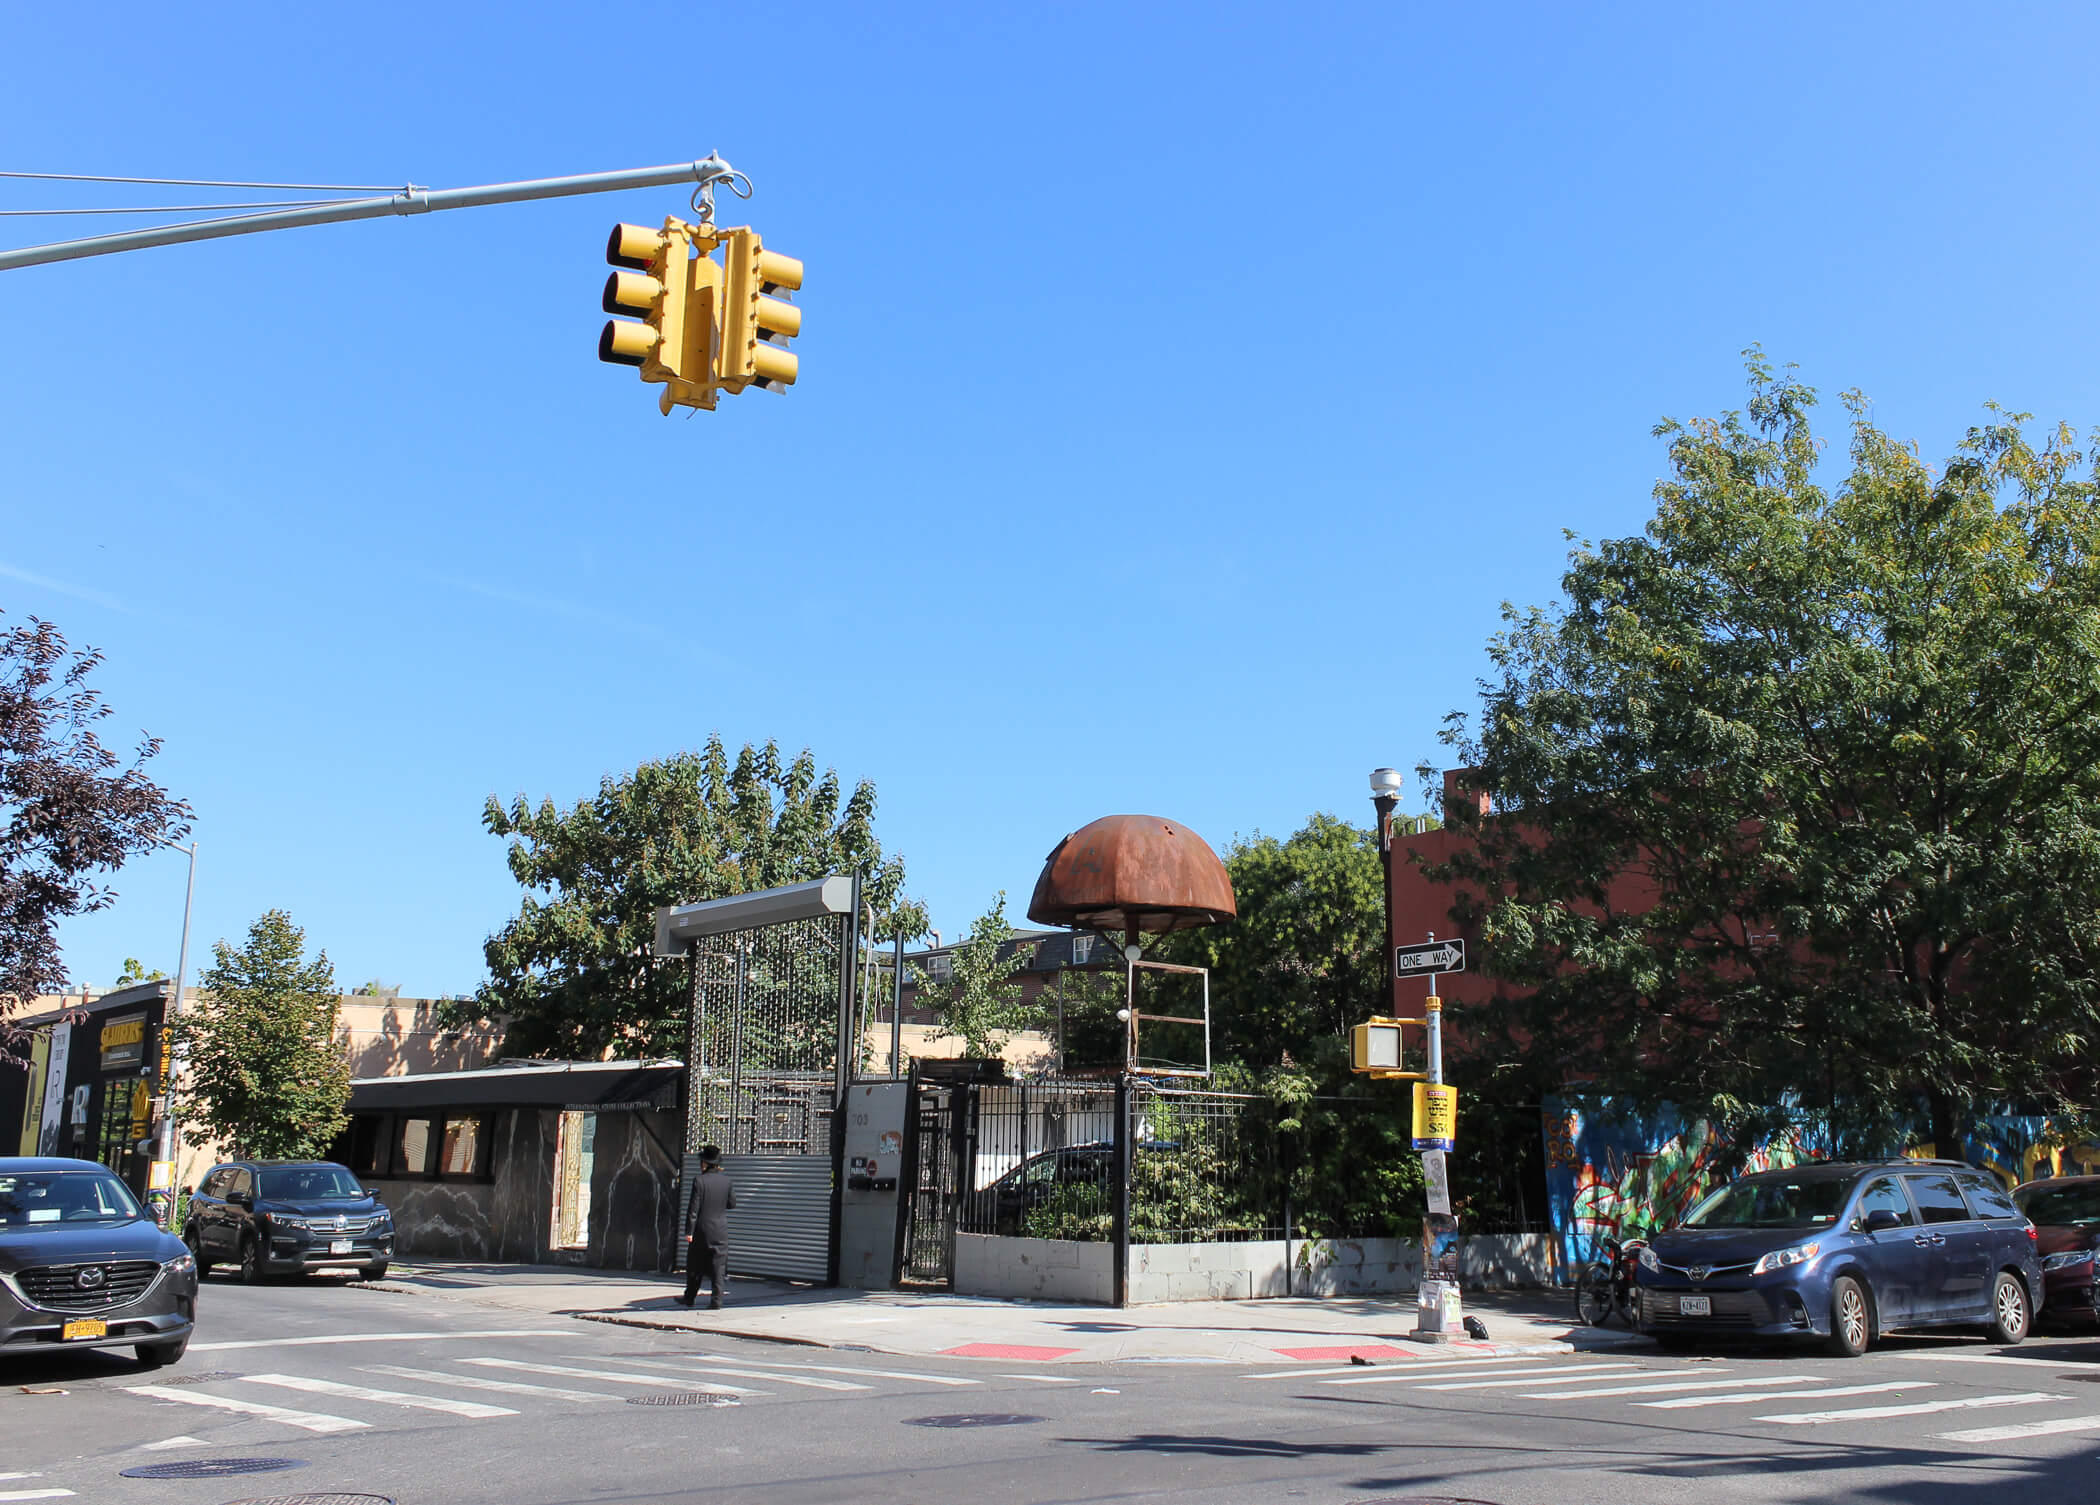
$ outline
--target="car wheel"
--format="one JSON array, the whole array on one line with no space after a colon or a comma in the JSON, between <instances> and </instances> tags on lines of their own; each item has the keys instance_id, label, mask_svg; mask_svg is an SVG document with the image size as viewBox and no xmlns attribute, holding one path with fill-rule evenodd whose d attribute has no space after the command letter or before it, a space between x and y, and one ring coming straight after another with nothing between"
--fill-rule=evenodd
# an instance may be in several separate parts
<instances>
[{"instance_id":1,"label":"car wheel","mask_svg":"<svg viewBox=\"0 0 2100 1505\"><path fill-rule=\"evenodd\" d=\"M200 1280L208 1276L213 1267L211 1261L207 1259L202 1249L200 1240L195 1230L191 1229L185 1234L185 1242L195 1265L196 1272Z\"/></svg>"},{"instance_id":2,"label":"car wheel","mask_svg":"<svg viewBox=\"0 0 2100 1505\"><path fill-rule=\"evenodd\" d=\"M139 1365L144 1368L157 1368L179 1362L185 1353L188 1339L187 1334L182 1338L163 1343L135 1345L135 1351Z\"/></svg>"},{"instance_id":3,"label":"car wheel","mask_svg":"<svg viewBox=\"0 0 2100 1505\"><path fill-rule=\"evenodd\" d=\"M1833 1283L1831 1289L1831 1332L1827 1342L1829 1351L1839 1356L1858 1357L1866 1352L1872 1337L1871 1309L1866 1291L1861 1282L1851 1276L1840 1276Z\"/></svg>"},{"instance_id":4,"label":"car wheel","mask_svg":"<svg viewBox=\"0 0 2100 1505\"><path fill-rule=\"evenodd\" d=\"M259 1241L251 1236L243 1239L240 1252L240 1274L243 1282L252 1285L263 1283L265 1275Z\"/></svg>"},{"instance_id":5,"label":"car wheel","mask_svg":"<svg viewBox=\"0 0 2100 1505\"><path fill-rule=\"evenodd\" d=\"M2027 1335L2030 1325L2027 1293L2023 1282L2017 1276L2002 1272L1994 1285L1989 1333L1994 1342L2006 1345L2018 1345Z\"/></svg>"},{"instance_id":6,"label":"car wheel","mask_svg":"<svg viewBox=\"0 0 2100 1505\"><path fill-rule=\"evenodd\" d=\"M365 1281L376 1281L384 1279L390 1266L386 1261L360 1267L357 1273L358 1278Z\"/></svg>"}]
</instances>

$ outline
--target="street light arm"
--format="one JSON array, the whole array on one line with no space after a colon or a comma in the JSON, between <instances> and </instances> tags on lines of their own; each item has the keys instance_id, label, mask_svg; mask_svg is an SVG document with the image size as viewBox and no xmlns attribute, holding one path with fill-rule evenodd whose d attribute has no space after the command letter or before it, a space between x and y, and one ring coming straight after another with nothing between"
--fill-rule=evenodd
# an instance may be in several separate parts
<instances>
[{"instance_id":1,"label":"street light arm","mask_svg":"<svg viewBox=\"0 0 2100 1505\"><path fill-rule=\"evenodd\" d=\"M0 252L0 271L172 244L339 222L688 183L704 186L743 176L716 155L690 163L440 190L408 186L394 194L311 207L190 222Z\"/></svg>"}]
</instances>

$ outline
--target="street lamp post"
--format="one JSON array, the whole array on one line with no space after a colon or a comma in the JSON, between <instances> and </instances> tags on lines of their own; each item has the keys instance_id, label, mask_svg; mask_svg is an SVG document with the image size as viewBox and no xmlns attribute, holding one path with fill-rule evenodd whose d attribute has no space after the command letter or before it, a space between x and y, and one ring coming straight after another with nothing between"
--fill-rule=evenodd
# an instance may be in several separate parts
<instances>
[{"instance_id":1,"label":"street lamp post","mask_svg":"<svg viewBox=\"0 0 2100 1505\"><path fill-rule=\"evenodd\" d=\"M1388 995L1386 1013L1393 1017L1399 1017L1399 984L1395 964L1397 940L1392 878L1392 852L1393 820L1404 781L1403 775L1397 769L1381 767L1370 773L1372 800L1377 813L1377 829L1384 893L1385 945L1382 965L1385 973Z\"/></svg>"},{"instance_id":2,"label":"street lamp post","mask_svg":"<svg viewBox=\"0 0 2100 1505\"><path fill-rule=\"evenodd\" d=\"M182 1008L188 943L194 894L196 842L184 845L154 837L159 845L184 853L188 859L188 872L177 971L162 1022L163 1043L160 1087L162 1108L155 1159L166 1165L169 1184L166 1188L171 1219L174 1207L175 1157L179 1143L173 1102L174 1068L172 1033Z\"/></svg>"}]
</instances>

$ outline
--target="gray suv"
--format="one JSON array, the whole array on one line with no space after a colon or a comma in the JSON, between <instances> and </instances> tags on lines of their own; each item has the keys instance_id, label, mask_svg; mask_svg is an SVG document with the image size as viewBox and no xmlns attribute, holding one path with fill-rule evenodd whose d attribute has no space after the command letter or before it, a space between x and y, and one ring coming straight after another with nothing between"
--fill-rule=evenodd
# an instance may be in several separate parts
<instances>
[{"instance_id":1,"label":"gray suv","mask_svg":"<svg viewBox=\"0 0 2100 1505\"><path fill-rule=\"evenodd\" d=\"M164 1365L180 1360L193 1329L198 1283L194 1261L182 1243L158 1227L126 1186L106 1165L74 1159L0 1157L0 1356L48 1354L60 1348L132 1346L145 1367Z\"/></svg>"}]
</instances>

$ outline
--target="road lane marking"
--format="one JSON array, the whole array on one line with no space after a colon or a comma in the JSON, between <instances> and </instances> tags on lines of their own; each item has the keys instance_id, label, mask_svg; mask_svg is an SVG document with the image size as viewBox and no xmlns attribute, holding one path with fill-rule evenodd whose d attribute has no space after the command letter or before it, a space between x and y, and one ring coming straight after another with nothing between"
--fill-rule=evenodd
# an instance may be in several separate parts
<instances>
[{"instance_id":1,"label":"road lane marking","mask_svg":"<svg viewBox=\"0 0 2100 1505\"><path fill-rule=\"evenodd\" d=\"M77 1492L64 1488L49 1487L24 1490L0 1491L0 1502L52 1499L66 1497L74 1497ZM24 1475L16 1477L34 1477L34 1475Z\"/></svg>"},{"instance_id":2,"label":"road lane marking","mask_svg":"<svg viewBox=\"0 0 2100 1505\"><path fill-rule=\"evenodd\" d=\"M434 1339L475 1339L541 1337L575 1337L575 1329L557 1330L501 1330L382 1332L244 1340L228 1340L188 1344L189 1351L218 1351L287 1346L311 1346L350 1343L404 1341Z\"/></svg>"},{"instance_id":3,"label":"road lane marking","mask_svg":"<svg viewBox=\"0 0 2100 1505\"><path fill-rule=\"evenodd\" d=\"M764 1379L798 1386L839 1392L872 1390L871 1386L845 1381L812 1377L796 1377L789 1374L711 1364L704 1360L660 1361L627 1357L620 1361L652 1368L661 1368L681 1373L697 1372L712 1375Z\"/></svg>"},{"instance_id":4,"label":"road lane marking","mask_svg":"<svg viewBox=\"0 0 2100 1505\"><path fill-rule=\"evenodd\" d=\"M1003 1379L1020 1380L1049 1385L1057 1385L1081 1383L1080 1379L1075 1377L1017 1373L1006 1373L995 1376Z\"/></svg>"},{"instance_id":5,"label":"road lane marking","mask_svg":"<svg viewBox=\"0 0 2100 1505\"><path fill-rule=\"evenodd\" d=\"M181 1403L220 1409L263 1420L274 1421L316 1433L331 1433L368 1428L368 1423L340 1416L302 1411L252 1402L226 1396L215 1395L192 1389L177 1389L153 1385L125 1387L132 1394Z\"/></svg>"},{"instance_id":6,"label":"road lane marking","mask_svg":"<svg viewBox=\"0 0 2100 1505\"><path fill-rule=\"evenodd\" d=\"M1541 1383L1542 1376L1530 1375L1522 1378L1474 1379L1426 1384L1416 1388L1427 1391L1464 1391L1531 1386ZM1638 1372L1638 1365L1615 1365L1593 1366L1595 1372L1634 1370Z\"/></svg>"},{"instance_id":7,"label":"road lane marking","mask_svg":"<svg viewBox=\"0 0 2100 1505\"><path fill-rule=\"evenodd\" d=\"M352 1399L407 1408L434 1411L470 1419L486 1419L520 1414L514 1409L476 1402L368 1387L304 1376L269 1373L242 1376L240 1382L277 1386L337 1398Z\"/></svg>"},{"instance_id":8,"label":"road lane marking","mask_svg":"<svg viewBox=\"0 0 2100 1505\"><path fill-rule=\"evenodd\" d=\"M679 1380L671 1376L537 1363L493 1357L468 1357L457 1361L463 1364L569 1377L596 1379L628 1384L652 1385L661 1388L722 1392L740 1395L766 1395L771 1393L726 1384Z\"/></svg>"},{"instance_id":9,"label":"road lane marking","mask_svg":"<svg viewBox=\"0 0 2100 1505\"><path fill-rule=\"evenodd\" d=\"M1660 1401L1633 1402L1643 1408L1676 1409L1770 1401L1792 1401L1901 1391L1911 1389L1936 1387L1937 1382L1897 1381L1803 1391L1776 1391L1715 1395L1700 1395Z\"/></svg>"},{"instance_id":10,"label":"road lane marking","mask_svg":"<svg viewBox=\"0 0 2100 1505\"><path fill-rule=\"evenodd\" d=\"M1993 1395L1893 1406L1859 1408L1843 1410L1759 1416L1754 1420L1792 1425L1817 1425L1843 1421L1877 1420L1955 1410L2030 1404L2066 1399L2064 1396L2035 1392Z\"/></svg>"},{"instance_id":11,"label":"road lane marking","mask_svg":"<svg viewBox=\"0 0 2100 1505\"><path fill-rule=\"evenodd\" d=\"M494 1393L541 1396L574 1401L616 1400L622 1397L605 1392L591 1391L466 1375L392 1365L359 1366L361 1372L449 1385Z\"/></svg>"},{"instance_id":12,"label":"road lane marking","mask_svg":"<svg viewBox=\"0 0 2100 1505\"><path fill-rule=\"evenodd\" d=\"M2047 1435L2100 1430L2100 1416L2060 1418L2047 1421L1982 1428L1938 1434L1939 1439L1970 1443L1994 1443Z\"/></svg>"},{"instance_id":13,"label":"road lane marking","mask_svg":"<svg viewBox=\"0 0 2100 1505\"><path fill-rule=\"evenodd\" d=\"M1601 1366L1530 1365L1490 1368L1470 1367L1424 1373L1412 1370L1397 1370L1366 1374L1359 1371L1351 1378L1323 1379L1319 1384L1333 1386L1411 1382L1422 1380L1459 1379L1522 1375L1525 1383L1546 1383L1554 1373L1586 1374L1596 1368L1621 1369L1633 1367L1629 1363Z\"/></svg>"},{"instance_id":14,"label":"road lane marking","mask_svg":"<svg viewBox=\"0 0 2100 1505\"><path fill-rule=\"evenodd\" d=\"M141 1450L156 1451L209 1445L205 1440L187 1435L179 1435L174 1437L139 1445Z\"/></svg>"},{"instance_id":15,"label":"road lane marking","mask_svg":"<svg viewBox=\"0 0 2100 1505\"><path fill-rule=\"evenodd\" d=\"M1507 1365L1532 1366L1553 1362L1547 1359L1529 1356L1503 1358L1481 1357L1436 1361L1393 1361L1395 1370L1409 1373L1439 1371L1462 1367L1478 1367L1488 1365ZM1366 1365L1343 1365L1331 1367L1302 1366L1294 1369L1249 1374L1241 1377L1249 1381L1294 1380L1334 1375L1359 1375Z\"/></svg>"}]
</instances>

